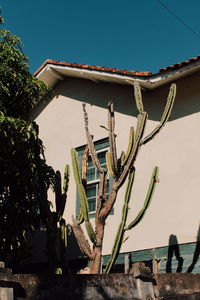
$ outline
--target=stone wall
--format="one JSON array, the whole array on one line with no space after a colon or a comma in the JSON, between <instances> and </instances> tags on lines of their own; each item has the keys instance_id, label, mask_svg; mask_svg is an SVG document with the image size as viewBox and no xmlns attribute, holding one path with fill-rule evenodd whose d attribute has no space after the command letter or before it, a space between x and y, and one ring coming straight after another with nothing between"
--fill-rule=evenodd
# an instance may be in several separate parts
<instances>
[{"instance_id":1,"label":"stone wall","mask_svg":"<svg viewBox=\"0 0 200 300\"><path fill-rule=\"evenodd\" d=\"M138 299L147 300L155 299L170 300L200 300L200 274L179 273L167 274L160 274L152 277L139 276L135 278L132 274L118 274L96 275L87 274L81 275L67 275L67 276L43 274L38 275L26 274L12 274L10 269L0 269L0 295L4 295L0 300L77 300L92 300L115 299L121 300L125 299L140 300Z\"/></svg>"}]
</instances>

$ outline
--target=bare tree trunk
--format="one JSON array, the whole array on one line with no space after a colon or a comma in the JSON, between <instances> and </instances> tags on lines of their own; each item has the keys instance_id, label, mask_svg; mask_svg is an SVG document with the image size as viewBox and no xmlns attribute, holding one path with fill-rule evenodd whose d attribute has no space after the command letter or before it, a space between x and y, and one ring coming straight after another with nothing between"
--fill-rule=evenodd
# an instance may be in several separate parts
<instances>
[{"instance_id":1,"label":"bare tree trunk","mask_svg":"<svg viewBox=\"0 0 200 300\"><path fill-rule=\"evenodd\" d=\"M96 227L96 235L97 241L93 248L92 255L92 259L90 265L90 270L92 274L99 274L100 272L101 264L102 252L102 248L104 233L105 224L105 220L101 220L99 217L97 221L96 219L96 223L98 223Z\"/></svg>"},{"instance_id":2,"label":"bare tree trunk","mask_svg":"<svg viewBox=\"0 0 200 300\"><path fill-rule=\"evenodd\" d=\"M97 209L95 223L96 244L94 245L92 253L92 258L90 266L90 270L92 274L98 274L100 273L102 254L102 248L104 235L105 221L113 206L115 202L117 195L118 190L114 188L112 188L108 201L103 205L102 204L100 200L101 197L99 197L98 202L99 207Z\"/></svg>"}]
</instances>

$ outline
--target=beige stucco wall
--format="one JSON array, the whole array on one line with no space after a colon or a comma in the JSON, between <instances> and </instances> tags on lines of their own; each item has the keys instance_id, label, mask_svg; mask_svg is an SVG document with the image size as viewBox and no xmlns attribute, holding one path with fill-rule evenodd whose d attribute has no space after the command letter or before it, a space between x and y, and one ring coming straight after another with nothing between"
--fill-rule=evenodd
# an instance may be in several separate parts
<instances>
[{"instance_id":1,"label":"beige stucco wall","mask_svg":"<svg viewBox=\"0 0 200 300\"><path fill-rule=\"evenodd\" d=\"M170 234L176 235L179 243L195 242L199 224L200 198L200 132L199 128L200 122L200 89L198 85L199 75L197 74L190 78L177 82L177 99L171 119L156 138L141 148L136 164L136 177L130 206L129 221L133 218L142 207L153 167L158 164L160 171L160 182L157 186L152 202L142 222L134 229L128 232L129 239L123 244L122 251L131 251L167 245ZM116 127L118 156L122 150L126 150L130 126L134 126L136 122L136 110L133 98L133 89L129 87L69 78L59 83L56 88L54 97L45 108L38 107L33 115L40 128L40 136L46 148L45 152L48 163L63 173L65 163L71 164L70 148L86 144L83 119L82 102L86 102L89 121L90 130L96 140L106 137L106 130L99 127L107 124L107 113L106 106L109 99L115 103ZM165 103L167 92L166 87L155 91L143 91L145 108L149 113L149 119L146 133L154 127L158 121ZM109 217L106 222L106 230L104 242L104 254L110 253L114 236L121 213L121 208L123 204L124 186L119 192L114 215ZM71 215L75 214L76 194L76 188L71 170L70 185L65 213L66 222L71 223Z\"/></svg>"}]
</instances>

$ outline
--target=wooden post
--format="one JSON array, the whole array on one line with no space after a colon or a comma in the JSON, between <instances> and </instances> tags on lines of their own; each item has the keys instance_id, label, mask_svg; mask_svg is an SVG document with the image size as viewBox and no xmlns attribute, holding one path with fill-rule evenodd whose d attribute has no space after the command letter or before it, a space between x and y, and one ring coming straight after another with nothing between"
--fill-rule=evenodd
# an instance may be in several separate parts
<instances>
[{"instance_id":1,"label":"wooden post","mask_svg":"<svg viewBox=\"0 0 200 300\"><path fill-rule=\"evenodd\" d=\"M104 273L103 272L103 265L104 261L103 256L101 257L101 261L100 274Z\"/></svg>"},{"instance_id":2,"label":"wooden post","mask_svg":"<svg viewBox=\"0 0 200 300\"><path fill-rule=\"evenodd\" d=\"M154 247L152 251L153 253L152 264L152 268L153 274L158 274L159 273L158 262L156 258L156 251Z\"/></svg>"},{"instance_id":3,"label":"wooden post","mask_svg":"<svg viewBox=\"0 0 200 300\"><path fill-rule=\"evenodd\" d=\"M0 299L5 300L14 300L13 289L13 288L4 287L0 287Z\"/></svg>"},{"instance_id":4,"label":"wooden post","mask_svg":"<svg viewBox=\"0 0 200 300\"><path fill-rule=\"evenodd\" d=\"M125 255L124 260L124 273L127 274L129 269L129 255Z\"/></svg>"}]
</instances>

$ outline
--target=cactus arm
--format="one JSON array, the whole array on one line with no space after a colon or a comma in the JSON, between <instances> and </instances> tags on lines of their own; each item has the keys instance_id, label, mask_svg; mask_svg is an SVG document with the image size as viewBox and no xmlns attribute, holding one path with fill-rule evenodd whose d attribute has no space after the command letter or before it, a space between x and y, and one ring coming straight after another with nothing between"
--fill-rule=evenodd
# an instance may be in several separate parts
<instances>
[{"instance_id":1,"label":"cactus arm","mask_svg":"<svg viewBox=\"0 0 200 300\"><path fill-rule=\"evenodd\" d=\"M85 188L87 184L87 175L88 167L88 163L89 149L87 144L84 150L84 152L82 156L82 182L84 186Z\"/></svg>"},{"instance_id":2,"label":"cactus arm","mask_svg":"<svg viewBox=\"0 0 200 300\"><path fill-rule=\"evenodd\" d=\"M169 95L168 96L166 105L159 124L153 131L142 140L141 141L141 145L144 144L145 144L153 138L162 128L168 120L170 116L174 104L176 93L176 84L173 83L170 87Z\"/></svg>"},{"instance_id":3,"label":"cactus arm","mask_svg":"<svg viewBox=\"0 0 200 300\"><path fill-rule=\"evenodd\" d=\"M110 152L106 152L106 163L109 175L112 177L114 177L113 166L112 167Z\"/></svg>"},{"instance_id":4,"label":"cactus arm","mask_svg":"<svg viewBox=\"0 0 200 300\"><path fill-rule=\"evenodd\" d=\"M89 243L84 234L82 230L80 224L79 226L72 215L72 228L77 241L80 248L83 253L91 259L92 259L92 252Z\"/></svg>"},{"instance_id":5,"label":"cactus arm","mask_svg":"<svg viewBox=\"0 0 200 300\"><path fill-rule=\"evenodd\" d=\"M81 176L78 160L78 156L77 151L73 148L72 147L71 152L72 164L74 177L76 184L80 184L81 182Z\"/></svg>"},{"instance_id":6,"label":"cactus arm","mask_svg":"<svg viewBox=\"0 0 200 300\"><path fill-rule=\"evenodd\" d=\"M122 162L122 166L124 166L126 163L129 157L134 144L134 128L132 127L130 128L129 141L127 151L124 158Z\"/></svg>"},{"instance_id":7,"label":"cactus arm","mask_svg":"<svg viewBox=\"0 0 200 300\"><path fill-rule=\"evenodd\" d=\"M114 106L112 102L109 102L108 107L108 123L109 139L110 153L111 163L113 170L114 176L118 175L117 174L118 169L117 158L117 154L116 145L114 129L115 125L114 110Z\"/></svg>"},{"instance_id":8,"label":"cactus arm","mask_svg":"<svg viewBox=\"0 0 200 300\"><path fill-rule=\"evenodd\" d=\"M55 198L56 210L56 214L58 221L59 219L60 213L62 193L61 184L61 175L59 171L56 171L55 184Z\"/></svg>"},{"instance_id":9,"label":"cactus arm","mask_svg":"<svg viewBox=\"0 0 200 300\"><path fill-rule=\"evenodd\" d=\"M142 131L144 132L145 127L143 127L143 123L144 121L143 119L145 114L148 114L144 112L142 113L140 113L137 118L137 123L136 130L134 138L134 142L135 142L139 139L141 139L141 134L143 135Z\"/></svg>"},{"instance_id":10,"label":"cactus arm","mask_svg":"<svg viewBox=\"0 0 200 300\"><path fill-rule=\"evenodd\" d=\"M89 149L89 150L93 163L95 166L99 171L101 173L105 171L106 170L102 168L95 149L91 134L89 133L88 124L88 116L85 107L86 106L84 102L83 106L84 116L85 128L87 141Z\"/></svg>"},{"instance_id":11,"label":"cactus arm","mask_svg":"<svg viewBox=\"0 0 200 300\"><path fill-rule=\"evenodd\" d=\"M139 113L142 113L144 110L142 99L141 91L139 83L136 80L134 83L134 94L136 102L137 110L138 108Z\"/></svg>"},{"instance_id":12,"label":"cactus arm","mask_svg":"<svg viewBox=\"0 0 200 300\"><path fill-rule=\"evenodd\" d=\"M68 164L66 164L64 172L63 188L63 193L66 194L68 190L69 184L70 170L70 168Z\"/></svg>"},{"instance_id":13,"label":"cactus arm","mask_svg":"<svg viewBox=\"0 0 200 300\"><path fill-rule=\"evenodd\" d=\"M170 86L169 93L167 99L166 107L165 108L163 114L161 118L161 122L163 125L163 127L168 120L170 116L174 103L176 95L176 84L174 83Z\"/></svg>"},{"instance_id":14,"label":"cactus arm","mask_svg":"<svg viewBox=\"0 0 200 300\"><path fill-rule=\"evenodd\" d=\"M85 220L85 226L87 231L88 237L89 237L91 242L94 244L96 244L96 237L94 231L94 230L91 223L90 222L90 221Z\"/></svg>"},{"instance_id":15,"label":"cactus arm","mask_svg":"<svg viewBox=\"0 0 200 300\"><path fill-rule=\"evenodd\" d=\"M61 196L60 203L60 208L58 214L58 221L61 217L62 218L65 208L67 197L67 195L66 194L62 194Z\"/></svg>"},{"instance_id":16,"label":"cactus arm","mask_svg":"<svg viewBox=\"0 0 200 300\"><path fill-rule=\"evenodd\" d=\"M95 220L95 228L96 238L96 242L95 246L97 247L101 247L102 245L102 237L101 233L102 227L98 225L103 222L102 217L101 219L100 214L102 207L103 207L106 200L106 196L107 178L107 174L105 173L101 173L100 176L100 180L98 192L97 204Z\"/></svg>"},{"instance_id":17,"label":"cactus arm","mask_svg":"<svg viewBox=\"0 0 200 300\"><path fill-rule=\"evenodd\" d=\"M107 177L107 173L105 172L100 175L99 192L98 190L99 194L99 198L101 201L105 201L106 199L106 187Z\"/></svg>"},{"instance_id":18,"label":"cactus arm","mask_svg":"<svg viewBox=\"0 0 200 300\"><path fill-rule=\"evenodd\" d=\"M82 183L80 168L79 166L77 153L75 149L72 149L71 153L72 155L72 162L74 174L74 177L77 185L78 191L80 198L80 209L81 213L79 217L78 223L83 220L84 217L86 229L90 238L91 242L94 243L96 242L95 234L91 224L89 220L89 211L88 202L83 184Z\"/></svg>"},{"instance_id":19,"label":"cactus arm","mask_svg":"<svg viewBox=\"0 0 200 300\"><path fill-rule=\"evenodd\" d=\"M122 222L121 222L118 228L118 230L115 238L114 245L112 249L112 252L108 262L105 269L104 273L107 274L109 273L115 261L122 243L124 235L124 230Z\"/></svg>"},{"instance_id":20,"label":"cactus arm","mask_svg":"<svg viewBox=\"0 0 200 300\"><path fill-rule=\"evenodd\" d=\"M122 151L120 156L118 160L118 170L119 176L122 172L123 168L124 167L123 162L125 158L125 155L124 151Z\"/></svg>"},{"instance_id":21,"label":"cactus arm","mask_svg":"<svg viewBox=\"0 0 200 300\"><path fill-rule=\"evenodd\" d=\"M124 232L124 228L126 223L128 212L129 207L128 206L130 199L133 183L134 182L135 170L132 170L129 175L128 183L127 186L125 194L124 203L122 211L122 216L120 225L119 225L112 250L112 252L106 267L105 272L105 273L109 273L117 257L119 252L120 252L121 246L123 242Z\"/></svg>"},{"instance_id":22,"label":"cactus arm","mask_svg":"<svg viewBox=\"0 0 200 300\"><path fill-rule=\"evenodd\" d=\"M60 202L57 205L56 212L58 217L58 221L61 217L62 218L64 211L66 203L67 198L67 194L69 183L69 178L70 172L69 165L67 165L66 164L64 173L63 188L63 192L61 195L61 176L60 179L60 186L59 191L56 197L56 203ZM57 196L60 195L59 197Z\"/></svg>"},{"instance_id":23,"label":"cactus arm","mask_svg":"<svg viewBox=\"0 0 200 300\"><path fill-rule=\"evenodd\" d=\"M86 189L87 185L87 176L88 166L88 162L89 150L88 145L86 145L84 151L84 152L82 156L82 169L81 167L82 173L82 183L85 189ZM79 225L83 223L84 221L84 216L82 212L82 210L80 207L80 212L78 217L77 220L77 221Z\"/></svg>"},{"instance_id":24,"label":"cactus arm","mask_svg":"<svg viewBox=\"0 0 200 300\"><path fill-rule=\"evenodd\" d=\"M80 206L80 211L79 215L77 219L77 222L79 225L83 223L84 222L84 218L81 207Z\"/></svg>"},{"instance_id":25,"label":"cactus arm","mask_svg":"<svg viewBox=\"0 0 200 300\"><path fill-rule=\"evenodd\" d=\"M85 190L82 184L78 184L77 186L79 195L80 196L81 206L82 213L83 215L85 220L89 220L89 210L87 198L85 191Z\"/></svg>"},{"instance_id":26,"label":"cactus arm","mask_svg":"<svg viewBox=\"0 0 200 300\"><path fill-rule=\"evenodd\" d=\"M156 166L153 170L149 186L145 200L143 207L140 211L137 216L125 229L125 230L129 230L136 226L142 219L144 216L148 208L154 192L155 188L157 182L159 182L158 176L159 168L157 167Z\"/></svg>"},{"instance_id":27,"label":"cactus arm","mask_svg":"<svg viewBox=\"0 0 200 300\"><path fill-rule=\"evenodd\" d=\"M65 248L67 247L67 233L66 224L64 219L61 219L60 222L60 226L59 230L61 243L64 249Z\"/></svg>"},{"instance_id":28,"label":"cactus arm","mask_svg":"<svg viewBox=\"0 0 200 300\"><path fill-rule=\"evenodd\" d=\"M104 204L106 200L106 195L107 179L107 174L105 173L101 173L100 175L100 179L98 191L97 205L96 214L95 222L97 222L97 220L102 207ZM97 223L96 224L96 229L97 227Z\"/></svg>"},{"instance_id":29,"label":"cactus arm","mask_svg":"<svg viewBox=\"0 0 200 300\"><path fill-rule=\"evenodd\" d=\"M133 166L135 160L140 146L140 142L143 135L147 119L147 114L148 113L144 112L140 114L140 118L138 118L137 126L136 130L137 132L137 136L135 140L134 146L130 154L126 164L124 167L123 171L119 178L117 185L118 190L119 189L126 179L129 171Z\"/></svg>"},{"instance_id":30,"label":"cactus arm","mask_svg":"<svg viewBox=\"0 0 200 300\"><path fill-rule=\"evenodd\" d=\"M140 141L143 135L145 126L147 119L147 113L143 112L140 119L139 119L137 123L137 127L138 135L136 140L135 141L134 146L131 152L127 162L123 169L122 173L119 177L119 179L115 179L113 182L111 190L109 194L109 197L104 207L101 211L101 216L105 218L107 217L111 210L116 200L117 193L120 187L122 186L126 179L128 175L131 168L132 168L138 152L140 144Z\"/></svg>"},{"instance_id":31,"label":"cactus arm","mask_svg":"<svg viewBox=\"0 0 200 300\"><path fill-rule=\"evenodd\" d=\"M86 229L89 237L91 241L93 244L96 243L96 239L94 231L89 219L89 212L88 201L86 195L85 190L82 184L78 184L78 190L80 198L81 204L82 212L85 222Z\"/></svg>"}]
</instances>

